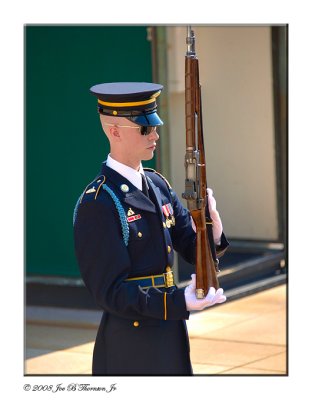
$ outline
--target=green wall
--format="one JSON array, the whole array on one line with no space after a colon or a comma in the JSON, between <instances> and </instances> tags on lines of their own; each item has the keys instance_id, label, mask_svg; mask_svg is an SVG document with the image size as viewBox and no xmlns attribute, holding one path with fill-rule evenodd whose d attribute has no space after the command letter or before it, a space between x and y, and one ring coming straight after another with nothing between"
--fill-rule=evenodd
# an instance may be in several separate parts
<instances>
[{"instance_id":1,"label":"green wall","mask_svg":"<svg viewBox=\"0 0 312 400\"><path fill-rule=\"evenodd\" d=\"M72 222L72 213L77 199L84 188L98 173L102 160L106 159L108 143L102 132L97 112L96 98L89 93L89 88L96 83L116 81L152 81L151 43L147 39L147 28L142 26L34 26L25 26L25 88L26 170L25 174L26 196L26 274L31 275L55 275L71 277L80 276L74 254ZM154 168L154 160L146 165Z\"/></svg>"}]
</instances>

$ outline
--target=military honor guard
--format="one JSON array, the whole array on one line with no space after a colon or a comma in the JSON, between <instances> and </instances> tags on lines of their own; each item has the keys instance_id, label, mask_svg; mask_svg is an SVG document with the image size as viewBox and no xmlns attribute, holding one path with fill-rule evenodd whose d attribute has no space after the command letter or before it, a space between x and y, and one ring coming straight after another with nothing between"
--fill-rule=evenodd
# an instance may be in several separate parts
<instances>
[{"instance_id":1,"label":"military honor guard","mask_svg":"<svg viewBox=\"0 0 312 400\"><path fill-rule=\"evenodd\" d=\"M92 370L92 375L136 376L192 375L189 340L185 321L189 318L191 310L200 310L226 300L222 289L210 288L208 295L203 300L195 297L195 275L192 275L192 283L185 288L177 288L173 271L174 249L189 263L195 264L196 232L189 212L182 204L167 180L157 171L142 167L142 161L152 159L159 139L157 127L164 124L157 113L157 99L163 87L159 84L136 82L119 82L94 85L90 90L96 97L101 124L110 144L110 152L96 177L84 190L78 200L74 212L74 235L76 256L84 283L103 312L94 347ZM215 206L215 200L210 190L208 198L213 225L216 255L220 257L227 248L228 243L222 230L222 223Z\"/></svg>"}]
</instances>

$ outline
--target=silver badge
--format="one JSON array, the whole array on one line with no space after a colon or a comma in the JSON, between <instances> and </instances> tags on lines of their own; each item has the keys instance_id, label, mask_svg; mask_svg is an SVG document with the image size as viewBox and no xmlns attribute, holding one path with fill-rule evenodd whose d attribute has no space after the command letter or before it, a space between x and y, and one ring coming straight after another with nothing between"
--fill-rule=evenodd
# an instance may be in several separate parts
<instances>
[{"instance_id":1,"label":"silver badge","mask_svg":"<svg viewBox=\"0 0 312 400\"><path fill-rule=\"evenodd\" d=\"M86 193L87 194L91 193L96 192L94 185L93 187L87 190Z\"/></svg>"}]
</instances>

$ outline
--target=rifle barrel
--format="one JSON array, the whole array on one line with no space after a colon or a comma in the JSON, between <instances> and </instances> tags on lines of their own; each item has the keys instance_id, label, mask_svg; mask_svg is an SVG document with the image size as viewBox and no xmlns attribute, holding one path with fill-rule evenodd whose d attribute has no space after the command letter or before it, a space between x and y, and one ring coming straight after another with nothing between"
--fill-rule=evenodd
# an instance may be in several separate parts
<instances>
[{"instance_id":1,"label":"rifle barrel","mask_svg":"<svg viewBox=\"0 0 312 400\"><path fill-rule=\"evenodd\" d=\"M196 228L196 298L203 298L207 293L210 286L217 288L219 287L214 260L208 234L212 236L211 225L211 221L207 204L207 195L206 168L204 142L202 123L201 91L199 79L199 70L198 59L195 52L195 37L194 32L189 25L187 28L187 39L186 37L187 50L185 60L185 91L186 143L185 166L186 173L185 188L185 192L181 195L187 202L187 206L193 218Z\"/></svg>"},{"instance_id":2,"label":"rifle barrel","mask_svg":"<svg viewBox=\"0 0 312 400\"><path fill-rule=\"evenodd\" d=\"M195 49L195 37L194 32L191 28L191 26L188 26L187 29L187 38L186 36L187 51L186 56L189 57L194 57L196 56Z\"/></svg>"}]
</instances>

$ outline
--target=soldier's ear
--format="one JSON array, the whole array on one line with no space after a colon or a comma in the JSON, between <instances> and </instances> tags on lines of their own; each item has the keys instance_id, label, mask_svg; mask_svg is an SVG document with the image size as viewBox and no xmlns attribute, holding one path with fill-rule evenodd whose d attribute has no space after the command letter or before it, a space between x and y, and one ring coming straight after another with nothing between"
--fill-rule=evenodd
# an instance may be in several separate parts
<instances>
[{"instance_id":1,"label":"soldier's ear","mask_svg":"<svg viewBox=\"0 0 312 400\"><path fill-rule=\"evenodd\" d=\"M114 126L110 128L109 131L111 136L115 139L120 140L120 133L118 128Z\"/></svg>"}]
</instances>

